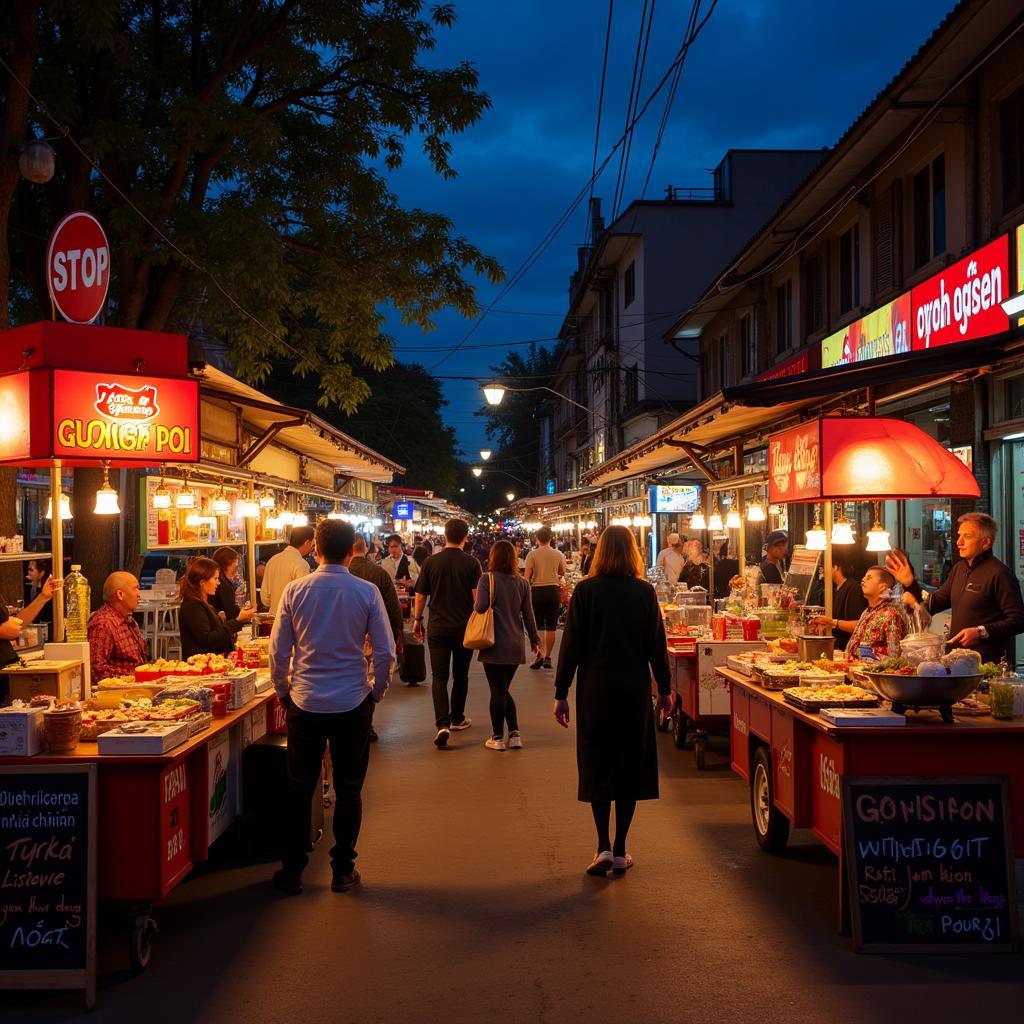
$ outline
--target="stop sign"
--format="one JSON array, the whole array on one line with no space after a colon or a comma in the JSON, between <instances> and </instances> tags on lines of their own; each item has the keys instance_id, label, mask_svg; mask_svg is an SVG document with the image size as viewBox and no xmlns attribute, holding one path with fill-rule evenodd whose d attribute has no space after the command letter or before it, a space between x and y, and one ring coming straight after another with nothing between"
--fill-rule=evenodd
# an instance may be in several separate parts
<instances>
[{"instance_id":1,"label":"stop sign","mask_svg":"<svg viewBox=\"0 0 1024 1024\"><path fill-rule=\"evenodd\" d=\"M104 306L109 285L110 267L109 245L103 229L95 217L85 211L76 211L65 216L54 229L48 245L46 271L48 288L51 300L63 318L73 323L89 324L98 317Z\"/></svg>"}]
</instances>

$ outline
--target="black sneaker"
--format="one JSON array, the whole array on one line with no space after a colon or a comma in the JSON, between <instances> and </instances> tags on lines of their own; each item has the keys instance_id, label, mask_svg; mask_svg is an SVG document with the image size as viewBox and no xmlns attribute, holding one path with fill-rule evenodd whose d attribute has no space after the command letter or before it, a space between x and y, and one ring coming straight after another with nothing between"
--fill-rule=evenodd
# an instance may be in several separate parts
<instances>
[{"instance_id":1,"label":"black sneaker","mask_svg":"<svg viewBox=\"0 0 1024 1024\"><path fill-rule=\"evenodd\" d=\"M289 895L296 895L301 894L303 890L301 876L284 870L280 869L273 875L272 882L273 886L280 891Z\"/></svg>"},{"instance_id":2,"label":"black sneaker","mask_svg":"<svg viewBox=\"0 0 1024 1024\"><path fill-rule=\"evenodd\" d=\"M536 659L529 667L533 670L537 670L541 669L544 665L545 659L541 657Z\"/></svg>"},{"instance_id":3,"label":"black sneaker","mask_svg":"<svg viewBox=\"0 0 1024 1024\"><path fill-rule=\"evenodd\" d=\"M361 878L359 871L354 866L350 873L334 873L331 888L332 892L345 892L360 884Z\"/></svg>"},{"instance_id":4,"label":"black sneaker","mask_svg":"<svg viewBox=\"0 0 1024 1024\"><path fill-rule=\"evenodd\" d=\"M552 669L552 662L550 657L546 657L543 661L543 667L546 669Z\"/></svg>"},{"instance_id":5,"label":"black sneaker","mask_svg":"<svg viewBox=\"0 0 1024 1024\"><path fill-rule=\"evenodd\" d=\"M446 747L450 736L450 730L446 727L439 728L435 737L434 744L437 748L442 749Z\"/></svg>"}]
</instances>

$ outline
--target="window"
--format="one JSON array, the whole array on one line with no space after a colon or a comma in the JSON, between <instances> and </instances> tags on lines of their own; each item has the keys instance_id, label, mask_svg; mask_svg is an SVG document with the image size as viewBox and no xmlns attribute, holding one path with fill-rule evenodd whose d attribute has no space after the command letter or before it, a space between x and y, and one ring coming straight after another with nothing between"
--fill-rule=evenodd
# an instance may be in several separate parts
<instances>
[{"instance_id":1,"label":"window","mask_svg":"<svg viewBox=\"0 0 1024 1024\"><path fill-rule=\"evenodd\" d=\"M843 234L839 239L840 313L846 313L861 305L860 254L860 235L859 224L855 224L852 228Z\"/></svg>"},{"instance_id":2,"label":"window","mask_svg":"<svg viewBox=\"0 0 1024 1024\"><path fill-rule=\"evenodd\" d=\"M944 156L940 155L915 175L913 181L913 223L914 264L915 269L923 266L946 250L945 168Z\"/></svg>"},{"instance_id":3,"label":"window","mask_svg":"<svg viewBox=\"0 0 1024 1024\"><path fill-rule=\"evenodd\" d=\"M624 308L628 308L633 302L635 298L636 283L635 276L635 261L631 261L625 271L623 280L624 290Z\"/></svg>"},{"instance_id":4,"label":"window","mask_svg":"<svg viewBox=\"0 0 1024 1024\"><path fill-rule=\"evenodd\" d=\"M1002 173L1002 190L1003 214L1007 213L1024 203L1024 85L1000 104L1000 122Z\"/></svg>"},{"instance_id":5,"label":"window","mask_svg":"<svg viewBox=\"0 0 1024 1024\"><path fill-rule=\"evenodd\" d=\"M742 317L739 322L739 336L741 355L741 374L744 378L756 375L758 368L758 364L756 348L754 341L753 322L752 316L748 314Z\"/></svg>"},{"instance_id":6,"label":"window","mask_svg":"<svg viewBox=\"0 0 1024 1024\"><path fill-rule=\"evenodd\" d=\"M638 404L639 398L639 372L637 364L625 369L624 394L624 406L627 411L632 409Z\"/></svg>"},{"instance_id":7,"label":"window","mask_svg":"<svg viewBox=\"0 0 1024 1024\"><path fill-rule=\"evenodd\" d=\"M792 282L791 278L775 289L775 347L774 354L779 355L793 348L793 315Z\"/></svg>"},{"instance_id":8,"label":"window","mask_svg":"<svg viewBox=\"0 0 1024 1024\"><path fill-rule=\"evenodd\" d=\"M814 256L808 258L804 261L801 280L804 305L804 334L811 334L826 328L828 319L828 310L826 284L826 261L824 252L820 252Z\"/></svg>"},{"instance_id":9,"label":"window","mask_svg":"<svg viewBox=\"0 0 1024 1024\"><path fill-rule=\"evenodd\" d=\"M730 350L730 341L728 333L721 334L717 341L717 345L719 356L719 367L720 375L717 389L726 387L731 383Z\"/></svg>"},{"instance_id":10,"label":"window","mask_svg":"<svg viewBox=\"0 0 1024 1024\"><path fill-rule=\"evenodd\" d=\"M723 376L722 361L723 355L721 338L713 340L709 339L701 354L701 361L700 372L703 397L709 397L721 389Z\"/></svg>"},{"instance_id":11,"label":"window","mask_svg":"<svg viewBox=\"0 0 1024 1024\"><path fill-rule=\"evenodd\" d=\"M872 264L874 296L876 300L896 289L902 280L902 181L897 179L890 188L882 190L875 198L872 204L872 227L873 255Z\"/></svg>"}]
</instances>

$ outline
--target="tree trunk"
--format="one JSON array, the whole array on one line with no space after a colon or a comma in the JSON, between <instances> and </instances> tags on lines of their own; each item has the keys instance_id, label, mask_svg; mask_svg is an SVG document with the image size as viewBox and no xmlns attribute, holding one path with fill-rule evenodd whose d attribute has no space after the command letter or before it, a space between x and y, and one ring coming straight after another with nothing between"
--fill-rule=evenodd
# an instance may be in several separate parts
<instances>
[{"instance_id":1,"label":"tree trunk","mask_svg":"<svg viewBox=\"0 0 1024 1024\"><path fill-rule=\"evenodd\" d=\"M74 485L72 497L73 526L74 534L72 558L76 564L81 564L83 573L90 582L92 608L96 610L102 602L102 586L109 573L115 569L115 539L116 517L99 516L94 513L95 495L102 482L102 469L75 468L74 473Z\"/></svg>"}]
</instances>

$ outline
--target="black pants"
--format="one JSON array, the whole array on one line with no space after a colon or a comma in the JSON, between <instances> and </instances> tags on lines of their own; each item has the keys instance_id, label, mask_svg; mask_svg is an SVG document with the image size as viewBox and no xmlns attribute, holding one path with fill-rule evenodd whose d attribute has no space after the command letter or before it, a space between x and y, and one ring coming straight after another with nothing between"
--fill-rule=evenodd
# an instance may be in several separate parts
<instances>
[{"instance_id":1,"label":"black pants","mask_svg":"<svg viewBox=\"0 0 1024 1024\"><path fill-rule=\"evenodd\" d=\"M518 668L517 664L508 665L484 663L484 669L490 690L490 700L489 707L493 737L500 737L504 736L504 728L507 721L510 734L519 730L516 705L509 691L512 680Z\"/></svg>"},{"instance_id":2,"label":"black pants","mask_svg":"<svg viewBox=\"0 0 1024 1024\"><path fill-rule=\"evenodd\" d=\"M437 729L461 723L465 717L465 707L468 694L469 670L473 652L463 647L463 633L455 634L427 635L432 677L432 693ZM451 698L449 705L448 682L450 673L452 681Z\"/></svg>"},{"instance_id":3,"label":"black pants","mask_svg":"<svg viewBox=\"0 0 1024 1024\"><path fill-rule=\"evenodd\" d=\"M289 796L285 813L282 864L286 871L299 874L309 861L306 853L311 827L311 803L320 773L326 745L330 745L335 795L333 826L335 844L330 853L333 871L340 873L351 872L357 855L355 844L360 830L362 809L361 794L369 759L369 735L374 705L370 695L352 711L333 714L310 713L290 703L287 711Z\"/></svg>"}]
</instances>

